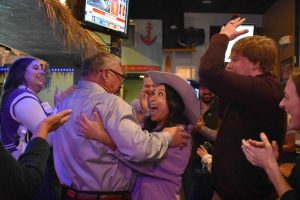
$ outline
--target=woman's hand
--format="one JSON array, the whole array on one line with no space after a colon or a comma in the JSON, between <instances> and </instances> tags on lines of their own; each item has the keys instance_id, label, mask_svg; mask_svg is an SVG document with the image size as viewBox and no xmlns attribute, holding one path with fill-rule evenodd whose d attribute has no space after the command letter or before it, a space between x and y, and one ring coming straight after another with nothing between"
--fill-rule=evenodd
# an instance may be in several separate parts
<instances>
[{"instance_id":1,"label":"woman's hand","mask_svg":"<svg viewBox=\"0 0 300 200\"><path fill-rule=\"evenodd\" d=\"M140 101L141 111L140 109L141 114L145 115L149 107L149 98L147 93L143 90L142 90L140 94L139 101Z\"/></svg>"},{"instance_id":2,"label":"woman's hand","mask_svg":"<svg viewBox=\"0 0 300 200\"><path fill-rule=\"evenodd\" d=\"M77 118L77 122L79 131L84 134L84 136L90 139L96 140L108 146L112 149L115 150L116 148L116 146L114 142L104 128L102 121L98 112L97 111L93 111L93 114L94 120L92 120L89 118L88 118L86 114L82 113L81 112L81 116Z\"/></svg>"},{"instance_id":3,"label":"woman's hand","mask_svg":"<svg viewBox=\"0 0 300 200\"><path fill-rule=\"evenodd\" d=\"M281 199L282 195L286 193L288 191L292 189L290 185L287 182L285 178L282 174L280 170L279 166L277 162L278 152L278 147L275 141L272 142L272 145L269 141L267 137L264 133L261 133L260 136L262 142L252 140L250 141L242 140L242 149L248 161L252 163L254 165L263 168L266 172L269 178L273 184L276 189L278 196L279 194L279 199Z\"/></svg>"},{"instance_id":4,"label":"woman's hand","mask_svg":"<svg viewBox=\"0 0 300 200\"><path fill-rule=\"evenodd\" d=\"M72 110L70 109L68 109L48 117L43 120L38 126L34 132L32 138L36 137L40 137L45 139L47 140L48 133L55 130L65 123L69 119L72 112Z\"/></svg>"},{"instance_id":5,"label":"woman's hand","mask_svg":"<svg viewBox=\"0 0 300 200\"><path fill-rule=\"evenodd\" d=\"M273 166L277 164L277 159L279 154L278 151L278 147L275 141L272 142L272 145L269 141L267 137L264 133L260 133L260 137L262 141L248 140L242 140L242 149L248 161L252 163L254 165L262 168L266 170Z\"/></svg>"}]
</instances>

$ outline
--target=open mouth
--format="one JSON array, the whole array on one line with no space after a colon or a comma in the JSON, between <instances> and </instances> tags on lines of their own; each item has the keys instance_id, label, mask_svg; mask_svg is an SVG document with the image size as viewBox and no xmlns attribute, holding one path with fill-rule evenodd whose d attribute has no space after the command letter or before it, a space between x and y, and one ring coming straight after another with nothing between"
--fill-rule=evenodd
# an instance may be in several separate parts
<instances>
[{"instance_id":1,"label":"open mouth","mask_svg":"<svg viewBox=\"0 0 300 200\"><path fill-rule=\"evenodd\" d=\"M153 96L154 94L155 93L151 91L147 91L146 94L150 95L148 96Z\"/></svg>"},{"instance_id":2,"label":"open mouth","mask_svg":"<svg viewBox=\"0 0 300 200\"><path fill-rule=\"evenodd\" d=\"M158 109L158 107L153 105L150 105L150 107L151 113L157 111Z\"/></svg>"},{"instance_id":3,"label":"open mouth","mask_svg":"<svg viewBox=\"0 0 300 200\"><path fill-rule=\"evenodd\" d=\"M37 75L37 79L38 79L43 82L44 82L44 76L42 75Z\"/></svg>"}]
</instances>

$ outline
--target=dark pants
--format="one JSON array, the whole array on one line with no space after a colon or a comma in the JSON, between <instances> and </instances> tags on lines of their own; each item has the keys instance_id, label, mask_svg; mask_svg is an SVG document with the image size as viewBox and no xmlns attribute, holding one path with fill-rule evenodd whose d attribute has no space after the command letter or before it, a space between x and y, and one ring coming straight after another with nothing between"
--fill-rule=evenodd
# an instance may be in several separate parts
<instances>
[{"instance_id":1,"label":"dark pants","mask_svg":"<svg viewBox=\"0 0 300 200\"><path fill-rule=\"evenodd\" d=\"M201 168L187 168L184 174L183 179L183 188L185 199L186 200L211 200L213 193L214 189L213 184L212 177L210 173L206 171Z\"/></svg>"},{"instance_id":2,"label":"dark pants","mask_svg":"<svg viewBox=\"0 0 300 200\"><path fill-rule=\"evenodd\" d=\"M52 148L51 148L47 164L46 173L43 178L42 185L41 185L37 194L35 198L35 200L60 200L61 198L61 185L55 171L54 164L53 156L53 152Z\"/></svg>"}]
</instances>

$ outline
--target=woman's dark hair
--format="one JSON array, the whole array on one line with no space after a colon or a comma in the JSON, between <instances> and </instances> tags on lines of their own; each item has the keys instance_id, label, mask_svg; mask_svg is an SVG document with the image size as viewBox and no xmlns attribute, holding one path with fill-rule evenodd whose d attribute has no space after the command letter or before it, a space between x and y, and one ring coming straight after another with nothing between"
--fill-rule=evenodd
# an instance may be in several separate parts
<instances>
[{"instance_id":1,"label":"woman's dark hair","mask_svg":"<svg viewBox=\"0 0 300 200\"><path fill-rule=\"evenodd\" d=\"M168 115L162 128L167 127L171 127L180 124L188 125L190 123L189 122L188 118L184 115L185 107L185 106L182 99L178 93L170 86L166 84L160 84L165 86L166 93L166 97L167 105L169 109L169 115ZM157 125L157 123L151 120L150 116L145 119L144 124L144 129L150 131L152 131Z\"/></svg>"},{"instance_id":2,"label":"woman's dark hair","mask_svg":"<svg viewBox=\"0 0 300 200\"><path fill-rule=\"evenodd\" d=\"M17 88L19 85L24 84L27 86L27 83L25 77L25 73L27 68L33 61L37 61L36 59L32 58L21 58L17 60L16 60L10 67L7 78L6 79L3 88L3 92L4 92L2 97L1 106L2 108L2 106L6 100L7 95L13 90Z\"/></svg>"},{"instance_id":3,"label":"woman's dark hair","mask_svg":"<svg viewBox=\"0 0 300 200\"><path fill-rule=\"evenodd\" d=\"M6 79L3 87L4 91L5 92L17 88L19 85L24 84L27 86L27 83L25 79L25 73L27 68L33 61L37 61L36 59L32 58L21 58L17 60L16 60L10 67L7 78Z\"/></svg>"}]
</instances>

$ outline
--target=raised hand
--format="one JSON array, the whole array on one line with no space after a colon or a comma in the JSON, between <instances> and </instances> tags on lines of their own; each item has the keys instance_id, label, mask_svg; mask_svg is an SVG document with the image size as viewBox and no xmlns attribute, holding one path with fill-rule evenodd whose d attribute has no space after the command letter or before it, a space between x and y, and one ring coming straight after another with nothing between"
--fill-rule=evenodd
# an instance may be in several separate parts
<instances>
[{"instance_id":1,"label":"raised hand","mask_svg":"<svg viewBox=\"0 0 300 200\"><path fill-rule=\"evenodd\" d=\"M141 111L143 114L147 112L149 105L149 97L147 93L143 90L142 91L140 94L140 99L139 97L141 107Z\"/></svg>"},{"instance_id":2,"label":"raised hand","mask_svg":"<svg viewBox=\"0 0 300 200\"><path fill-rule=\"evenodd\" d=\"M226 25L222 26L220 33L220 34L224 34L227 35L230 40L232 40L239 36L244 34L248 32L248 31L249 30L245 29L238 31L235 29L239 26L244 23L245 19L246 18L241 18L239 17L235 19L229 21Z\"/></svg>"},{"instance_id":3,"label":"raised hand","mask_svg":"<svg viewBox=\"0 0 300 200\"><path fill-rule=\"evenodd\" d=\"M58 87L56 87L54 95L54 102L55 106L59 106L61 102L62 102L65 97L66 97L75 90L77 86L75 85L73 85L71 86L64 91L60 91L60 93Z\"/></svg>"},{"instance_id":4,"label":"raised hand","mask_svg":"<svg viewBox=\"0 0 300 200\"><path fill-rule=\"evenodd\" d=\"M205 123L202 117L200 116L196 124L195 129L198 131L196 132L201 132L203 128L205 125Z\"/></svg>"}]
</instances>

